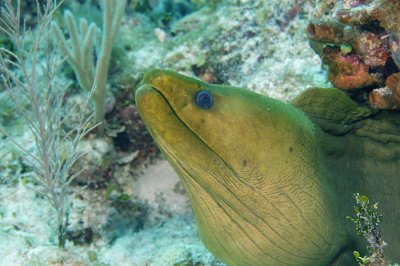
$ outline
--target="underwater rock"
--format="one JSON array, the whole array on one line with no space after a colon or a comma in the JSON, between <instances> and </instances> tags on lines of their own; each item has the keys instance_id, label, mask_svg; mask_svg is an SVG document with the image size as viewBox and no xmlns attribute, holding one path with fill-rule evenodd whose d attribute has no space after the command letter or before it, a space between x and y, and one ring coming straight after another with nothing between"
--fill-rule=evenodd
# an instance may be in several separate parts
<instances>
[{"instance_id":1,"label":"underwater rock","mask_svg":"<svg viewBox=\"0 0 400 266\"><path fill-rule=\"evenodd\" d=\"M369 73L369 66L363 63L357 55L352 54L348 55L344 55L339 51L333 48L327 48L325 52L324 63L328 65L329 69L329 79L336 88L347 90L358 89L363 87L368 86L379 84L380 80L377 76Z\"/></svg>"},{"instance_id":2,"label":"underwater rock","mask_svg":"<svg viewBox=\"0 0 400 266\"><path fill-rule=\"evenodd\" d=\"M311 46L315 51L318 47L322 47L326 44L338 44L345 41L343 31L344 25L334 21L330 22L316 22L312 22L308 24L307 31L307 36L309 40Z\"/></svg>"},{"instance_id":3,"label":"underwater rock","mask_svg":"<svg viewBox=\"0 0 400 266\"><path fill-rule=\"evenodd\" d=\"M392 104L391 103L390 98L392 97L393 93L388 87L384 87L382 88L374 89L369 95L369 102L372 107L379 109L391 109L390 107L394 105Z\"/></svg>"},{"instance_id":4,"label":"underwater rock","mask_svg":"<svg viewBox=\"0 0 400 266\"><path fill-rule=\"evenodd\" d=\"M167 40L167 36L166 32L159 28L155 28L154 31L154 33L157 38L160 42L165 42L166 38Z\"/></svg>"},{"instance_id":5,"label":"underwater rock","mask_svg":"<svg viewBox=\"0 0 400 266\"><path fill-rule=\"evenodd\" d=\"M63 113L64 121L63 126L65 131L68 132L74 129L79 128L79 124L81 123L81 116L89 117L93 113L92 106L87 104L87 95L80 93L82 94L71 95L73 96L67 95L65 102L65 108L63 109Z\"/></svg>"},{"instance_id":6,"label":"underwater rock","mask_svg":"<svg viewBox=\"0 0 400 266\"><path fill-rule=\"evenodd\" d=\"M78 173L76 172L82 171L74 180L74 182L83 185L87 185L91 187L96 188L104 186L108 181L111 176L110 172L112 172L112 164L114 160L115 156L115 149L110 139L102 138L94 138L96 139L83 140L79 145L79 147L84 154L80 160L74 165L73 169L73 173Z\"/></svg>"},{"instance_id":7,"label":"underwater rock","mask_svg":"<svg viewBox=\"0 0 400 266\"><path fill-rule=\"evenodd\" d=\"M340 21L346 24L354 25L359 26L365 25L371 22L378 21L380 26L381 27L390 32L400 32L400 2L397 0L353 0L351 1L345 1L344 5L344 9L340 10L337 16Z\"/></svg>"},{"instance_id":8,"label":"underwater rock","mask_svg":"<svg viewBox=\"0 0 400 266\"><path fill-rule=\"evenodd\" d=\"M400 73L395 73L388 77L386 81L386 87L375 89L370 93L369 98L369 102L372 107L379 109L396 109L400 108Z\"/></svg>"},{"instance_id":9,"label":"underwater rock","mask_svg":"<svg viewBox=\"0 0 400 266\"><path fill-rule=\"evenodd\" d=\"M400 67L400 51L399 47L400 33L392 33L390 36L390 45L391 55L393 60L399 69Z\"/></svg>"},{"instance_id":10,"label":"underwater rock","mask_svg":"<svg viewBox=\"0 0 400 266\"><path fill-rule=\"evenodd\" d=\"M389 81L391 86L385 86L385 80L398 71L400 63L398 46L399 42L400 20L400 2L391 0L359 0L355 1L344 1L342 9L338 11L336 20L330 21L320 21L309 23L307 30L307 35L311 47L322 59L324 64L328 66L328 79L336 88L344 90L357 90L356 94L370 93L369 98L369 104L373 107L379 109L395 109L399 108L396 89L398 80L392 77Z\"/></svg>"},{"instance_id":11,"label":"underwater rock","mask_svg":"<svg viewBox=\"0 0 400 266\"><path fill-rule=\"evenodd\" d=\"M353 45L355 50L360 56L365 64L369 66L374 67L384 66L386 62L390 55L388 38L381 34L374 34L370 32L363 32L355 39L355 43Z\"/></svg>"},{"instance_id":12,"label":"underwater rock","mask_svg":"<svg viewBox=\"0 0 400 266\"><path fill-rule=\"evenodd\" d=\"M111 201L111 207L112 207L109 211L107 219L107 223L103 229L105 234L109 235L110 239L115 234L122 235L128 231L137 231L143 228L144 224L148 221L149 207L143 202L134 197L127 194L116 191L113 191L107 194L107 199Z\"/></svg>"},{"instance_id":13,"label":"underwater rock","mask_svg":"<svg viewBox=\"0 0 400 266\"><path fill-rule=\"evenodd\" d=\"M118 152L127 154L123 157L130 156L134 153L136 156L131 160L141 160L139 159L158 157L159 152L155 145L153 140L145 127L143 122L140 118L137 109L135 105L121 106L117 105L117 109L119 121L111 123L113 124L120 125L120 129L116 134L112 136L114 144Z\"/></svg>"},{"instance_id":14,"label":"underwater rock","mask_svg":"<svg viewBox=\"0 0 400 266\"><path fill-rule=\"evenodd\" d=\"M193 4L192 1L182 0L145 0L143 1L133 1L129 6L130 8L140 12L147 13L159 26L163 27L167 27L173 22L195 11L197 6Z\"/></svg>"},{"instance_id":15,"label":"underwater rock","mask_svg":"<svg viewBox=\"0 0 400 266\"><path fill-rule=\"evenodd\" d=\"M79 230L75 231L67 231L66 235L68 240L73 242L76 245L89 245L92 243L93 239L93 230L89 227Z\"/></svg>"}]
</instances>

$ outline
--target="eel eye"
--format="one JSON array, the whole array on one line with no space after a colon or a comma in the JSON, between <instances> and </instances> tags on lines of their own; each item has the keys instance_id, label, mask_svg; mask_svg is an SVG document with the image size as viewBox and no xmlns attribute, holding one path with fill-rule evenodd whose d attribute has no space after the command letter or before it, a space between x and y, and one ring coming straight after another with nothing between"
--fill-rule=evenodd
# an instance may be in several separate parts
<instances>
[{"instance_id":1,"label":"eel eye","mask_svg":"<svg viewBox=\"0 0 400 266\"><path fill-rule=\"evenodd\" d=\"M201 90L197 92L195 96L195 101L198 106L203 109L209 109L213 104L213 99L212 95L209 91L203 90Z\"/></svg>"}]
</instances>

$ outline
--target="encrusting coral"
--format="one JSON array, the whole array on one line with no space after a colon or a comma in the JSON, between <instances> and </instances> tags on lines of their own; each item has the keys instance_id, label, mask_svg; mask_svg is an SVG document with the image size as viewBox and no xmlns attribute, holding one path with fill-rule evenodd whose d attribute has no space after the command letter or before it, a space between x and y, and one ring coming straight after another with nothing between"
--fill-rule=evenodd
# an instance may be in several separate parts
<instances>
[{"instance_id":1,"label":"encrusting coral","mask_svg":"<svg viewBox=\"0 0 400 266\"><path fill-rule=\"evenodd\" d=\"M392 0L370 0L356 1L352 0L343 2L343 9L339 10L335 21L319 21L310 23L307 30L307 36L314 51L319 54L329 71L328 78L336 88L349 91L358 90L369 93L369 103L371 107L379 109L398 109L400 105L399 73L400 61L399 43L400 21L400 2Z\"/></svg>"},{"instance_id":2,"label":"encrusting coral","mask_svg":"<svg viewBox=\"0 0 400 266\"><path fill-rule=\"evenodd\" d=\"M374 89L369 95L369 101L373 107L381 109L400 109L400 73L395 73L388 77L386 81L386 86L378 89Z\"/></svg>"}]
</instances>

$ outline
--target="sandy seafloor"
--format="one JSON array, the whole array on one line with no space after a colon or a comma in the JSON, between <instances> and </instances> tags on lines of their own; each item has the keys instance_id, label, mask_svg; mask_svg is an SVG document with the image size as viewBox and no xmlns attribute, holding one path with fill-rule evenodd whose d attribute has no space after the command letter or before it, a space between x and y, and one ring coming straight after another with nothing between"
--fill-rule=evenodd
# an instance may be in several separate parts
<instances>
[{"instance_id":1,"label":"sandy seafloor","mask_svg":"<svg viewBox=\"0 0 400 266\"><path fill-rule=\"evenodd\" d=\"M0 141L0 175L2 182L0 186L0 265L6 266L23 265L135 265L139 266L188 265L224 265L216 260L205 248L198 237L189 202L174 171L162 157L140 162L129 160L117 163L111 177L117 180L125 194L129 195L137 206L129 205L121 211L112 204L105 188L94 188L71 185L77 194L73 198L70 216L71 230L88 236L89 240L75 243L68 241L65 250L58 249L56 243L54 211L45 199L34 192L35 185L19 175L23 170L23 155L3 137ZM163 28L145 13L127 12L122 24L115 46L117 50L113 64L115 69L110 74L110 86L121 84L134 87L147 69L158 67L172 69L185 74L226 84L243 87L287 102L307 87L320 86L329 86L319 58L309 47L305 32L308 20L332 14L337 1L319 1L315 0L297 1L282 0L260 1L221 1L216 7L203 6L174 20L168 27ZM22 123L15 122L6 129L25 147L31 147L30 135ZM110 140L99 140L93 149L93 154L110 148ZM0 91L2 104L6 101L6 92ZM125 151L120 157L127 157L136 151ZM73 80L74 76L70 74L59 78ZM114 87L111 94L119 94ZM136 211L131 209L140 206Z\"/></svg>"}]
</instances>

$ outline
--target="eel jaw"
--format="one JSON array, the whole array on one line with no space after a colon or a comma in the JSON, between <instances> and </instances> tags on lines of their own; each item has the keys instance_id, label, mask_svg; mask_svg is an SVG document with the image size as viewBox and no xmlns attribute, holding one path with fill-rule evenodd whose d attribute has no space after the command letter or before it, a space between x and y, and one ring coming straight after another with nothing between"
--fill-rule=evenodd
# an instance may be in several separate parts
<instances>
[{"instance_id":1,"label":"eel jaw","mask_svg":"<svg viewBox=\"0 0 400 266\"><path fill-rule=\"evenodd\" d=\"M191 158L189 159L181 160L180 165L191 163L190 159L200 157L211 158L209 157L218 158L220 157L190 129L179 117L169 103L167 99L162 92L153 86L146 84L142 84L136 92L136 103L140 115L153 138L163 153L173 166L176 167L178 163L177 162L179 157L184 158ZM205 163L202 167L208 167Z\"/></svg>"}]
</instances>

